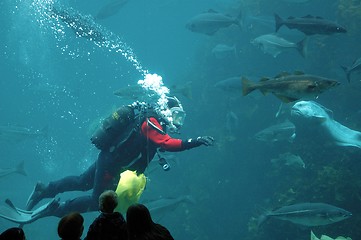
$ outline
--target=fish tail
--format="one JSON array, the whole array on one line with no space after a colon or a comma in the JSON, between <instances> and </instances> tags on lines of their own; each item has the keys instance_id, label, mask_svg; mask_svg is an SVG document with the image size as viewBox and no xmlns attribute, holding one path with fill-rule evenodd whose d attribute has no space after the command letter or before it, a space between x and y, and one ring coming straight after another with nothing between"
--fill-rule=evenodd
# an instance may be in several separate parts
<instances>
[{"instance_id":1,"label":"fish tail","mask_svg":"<svg viewBox=\"0 0 361 240\"><path fill-rule=\"evenodd\" d=\"M17 165L16 168L16 172L22 175L27 176L27 173L25 172L24 165L24 161L23 161Z\"/></svg>"},{"instance_id":2,"label":"fish tail","mask_svg":"<svg viewBox=\"0 0 361 240\"><path fill-rule=\"evenodd\" d=\"M305 38L301 40L301 41L297 43L297 49L301 55L302 57L306 58L307 56L307 51L308 37L305 37Z\"/></svg>"},{"instance_id":3,"label":"fish tail","mask_svg":"<svg viewBox=\"0 0 361 240\"><path fill-rule=\"evenodd\" d=\"M242 31L243 27L243 15L241 10L235 20L235 23Z\"/></svg>"},{"instance_id":4,"label":"fish tail","mask_svg":"<svg viewBox=\"0 0 361 240\"><path fill-rule=\"evenodd\" d=\"M196 201L192 196L188 195L186 196L185 197L185 201L192 204L196 204Z\"/></svg>"},{"instance_id":5,"label":"fish tail","mask_svg":"<svg viewBox=\"0 0 361 240\"><path fill-rule=\"evenodd\" d=\"M254 86L254 85L251 81L244 77L242 77L242 90L243 96L249 95L248 94L256 89Z\"/></svg>"},{"instance_id":6,"label":"fish tail","mask_svg":"<svg viewBox=\"0 0 361 240\"><path fill-rule=\"evenodd\" d=\"M348 67L344 66L341 65L341 67L344 71L346 73L346 77L349 83L350 83L350 72Z\"/></svg>"},{"instance_id":7,"label":"fish tail","mask_svg":"<svg viewBox=\"0 0 361 240\"><path fill-rule=\"evenodd\" d=\"M277 14L274 14L275 20L275 24L276 28L275 31L277 32L279 29L284 23L283 19Z\"/></svg>"},{"instance_id":8,"label":"fish tail","mask_svg":"<svg viewBox=\"0 0 361 240\"><path fill-rule=\"evenodd\" d=\"M257 223L257 227L261 227L259 226L263 225L264 222L268 219L268 215L266 214L262 214L258 219Z\"/></svg>"}]
</instances>

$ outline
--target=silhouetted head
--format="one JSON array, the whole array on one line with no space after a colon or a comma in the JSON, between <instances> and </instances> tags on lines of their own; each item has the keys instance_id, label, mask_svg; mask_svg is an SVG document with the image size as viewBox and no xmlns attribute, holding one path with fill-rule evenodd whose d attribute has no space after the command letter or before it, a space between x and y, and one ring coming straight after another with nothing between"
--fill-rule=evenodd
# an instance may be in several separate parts
<instances>
[{"instance_id":1,"label":"silhouetted head","mask_svg":"<svg viewBox=\"0 0 361 240\"><path fill-rule=\"evenodd\" d=\"M128 209L126 215L126 219L128 231L130 235L136 235L143 234L146 232L150 232L154 223L151 217L151 215L148 209L145 205L141 204L132 204Z\"/></svg>"},{"instance_id":2,"label":"silhouetted head","mask_svg":"<svg viewBox=\"0 0 361 240\"><path fill-rule=\"evenodd\" d=\"M83 222L84 224L84 219L81 214L77 212L73 212L62 217L58 224L58 234L61 239L66 240L76 240L80 239L84 229Z\"/></svg>"},{"instance_id":3,"label":"silhouetted head","mask_svg":"<svg viewBox=\"0 0 361 240\"><path fill-rule=\"evenodd\" d=\"M0 240L26 240L25 235L24 230L18 227L14 227L6 230L0 235Z\"/></svg>"},{"instance_id":4,"label":"silhouetted head","mask_svg":"<svg viewBox=\"0 0 361 240\"><path fill-rule=\"evenodd\" d=\"M111 190L107 190L109 191L104 191L99 197L99 209L101 212L108 213L112 213L117 206L118 204L118 198L117 194L113 191Z\"/></svg>"}]
</instances>

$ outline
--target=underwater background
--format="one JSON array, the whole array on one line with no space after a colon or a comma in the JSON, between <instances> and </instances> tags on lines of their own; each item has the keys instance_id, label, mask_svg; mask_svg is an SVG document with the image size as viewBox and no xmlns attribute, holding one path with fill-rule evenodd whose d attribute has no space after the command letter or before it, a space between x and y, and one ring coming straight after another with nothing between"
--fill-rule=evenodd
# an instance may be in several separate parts
<instances>
[{"instance_id":1,"label":"underwater background","mask_svg":"<svg viewBox=\"0 0 361 240\"><path fill-rule=\"evenodd\" d=\"M298 144L287 142L266 143L255 140L254 135L261 130L287 118L287 111L280 117L275 116L281 101L272 95L253 94L243 97L241 89L225 90L214 87L217 82L235 76L244 76L255 81L265 76L271 77L283 72L301 71L338 80L342 84L319 96L315 101L332 110L336 120L352 129L361 131L360 81L354 73L349 83L340 65L350 66L354 60L361 56L360 40L361 2L353 0L272 1L268 0L130 0L115 14L104 19L94 20L100 26L118 37L136 61L129 60L129 56L86 38L78 37L65 25L53 24L42 11L51 0L1 0L0 5L0 126L22 126L32 129L47 129L47 136L15 141L1 138L0 151L0 168L13 167L24 160L27 176L15 174L0 179L0 205L7 197L22 209L36 181L48 182L70 175L80 175L97 157L98 151L89 140L100 120L108 115L118 106L131 103L132 99L121 99L113 94L117 89L135 84L144 77L137 67L162 76L165 86L182 85L191 82L191 96L178 95L187 114L181 134L173 137L185 138L209 135L215 138L215 146L199 148L171 155L172 170L164 171L155 164L145 173L149 179L142 199L155 199L188 195L195 199L195 204L183 203L163 216L158 222L168 228L175 239L195 239L199 240L218 239L289 239L298 240L310 238L310 229L318 235L325 234L334 237L341 235L361 240L361 210L361 149L330 146L311 140ZM306 59L295 51L287 51L276 57L263 53L249 42L257 36L275 31L274 13L284 17L312 15L324 17L340 24L348 30L346 34L318 35L309 38ZM302 227L286 221L271 219L257 228L257 219L263 212L299 202L323 202L343 208L353 213L351 218L330 225L314 227ZM189 31L185 26L192 17L210 9L235 16L242 12L242 29L234 25L221 29L211 36ZM27 239L56 239L58 218L48 217L24 226ZM85 16L94 16L107 1L62 0L55 2L72 8ZM305 164L305 168L295 168L284 165L275 165L270 161L287 152L299 155ZM218 58L211 50L220 43L235 47L234 53ZM282 27L279 32L289 39L297 41L304 37L302 33ZM85 232L98 213L85 213ZM0 218L0 231L17 224ZM77 192L60 195L61 201L84 194Z\"/></svg>"}]
</instances>

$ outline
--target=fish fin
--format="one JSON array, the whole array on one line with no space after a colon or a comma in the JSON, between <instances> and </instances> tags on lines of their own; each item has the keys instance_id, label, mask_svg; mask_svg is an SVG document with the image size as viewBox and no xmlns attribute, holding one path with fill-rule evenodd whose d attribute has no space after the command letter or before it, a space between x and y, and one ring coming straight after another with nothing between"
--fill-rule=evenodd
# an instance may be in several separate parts
<instances>
[{"instance_id":1,"label":"fish fin","mask_svg":"<svg viewBox=\"0 0 361 240\"><path fill-rule=\"evenodd\" d=\"M235 20L235 24L240 28L241 31L243 28L243 15L241 10Z\"/></svg>"},{"instance_id":2,"label":"fish fin","mask_svg":"<svg viewBox=\"0 0 361 240\"><path fill-rule=\"evenodd\" d=\"M16 168L16 172L22 175L27 176L27 173L25 172L24 165L24 161L23 161L17 165Z\"/></svg>"},{"instance_id":3,"label":"fish fin","mask_svg":"<svg viewBox=\"0 0 361 240\"><path fill-rule=\"evenodd\" d=\"M303 18L315 18L315 17L309 14L302 17Z\"/></svg>"},{"instance_id":4,"label":"fish fin","mask_svg":"<svg viewBox=\"0 0 361 240\"><path fill-rule=\"evenodd\" d=\"M266 89L260 89L260 92L265 96L269 93Z\"/></svg>"},{"instance_id":5,"label":"fish fin","mask_svg":"<svg viewBox=\"0 0 361 240\"><path fill-rule=\"evenodd\" d=\"M350 72L348 67L341 65L341 67L344 71L346 74L347 81L350 83Z\"/></svg>"},{"instance_id":6,"label":"fish fin","mask_svg":"<svg viewBox=\"0 0 361 240\"><path fill-rule=\"evenodd\" d=\"M294 75L305 75L305 73L303 71L297 70L294 72Z\"/></svg>"},{"instance_id":7,"label":"fish fin","mask_svg":"<svg viewBox=\"0 0 361 240\"><path fill-rule=\"evenodd\" d=\"M282 72L276 75L274 78L278 78L285 77L290 75L291 74L285 71L283 72Z\"/></svg>"},{"instance_id":8,"label":"fish fin","mask_svg":"<svg viewBox=\"0 0 361 240\"><path fill-rule=\"evenodd\" d=\"M263 225L264 222L268 219L268 215L267 214L263 214L258 218L257 225L258 229L261 225Z\"/></svg>"},{"instance_id":9,"label":"fish fin","mask_svg":"<svg viewBox=\"0 0 361 240\"><path fill-rule=\"evenodd\" d=\"M213 36L218 30L219 29L214 29L216 30L210 32L204 33L209 36Z\"/></svg>"},{"instance_id":10,"label":"fish fin","mask_svg":"<svg viewBox=\"0 0 361 240\"><path fill-rule=\"evenodd\" d=\"M303 58L307 58L307 49L308 41L308 37L306 37L304 38L295 45L297 45L297 49L299 53L300 53Z\"/></svg>"},{"instance_id":11,"label":"fish fin","mask_svg":"<svg viewBox=\"0 0 361 240\"><path fill-rule=\"evenodd\" d=\"M283 24L284 26L284 22L283 20L278 14L274 14L275 20L275 31L276 33Z\"/></svg>"},{"instance_id":12,"label":"fish fin","mask_svg":"<svg viewBox=\"0 0 361 240\"><path fill-rule=\"evenodd\" d=\"M323 123L327 121L327 118L323 116L314 116L314 117L319 123Z\"/></svg>"},{"instance_id":13,"label":"fish fin","mask_svg":"<svg viewBox=\"0 0 361 240\"><path fill-rule=\"evenodd\" d=\"M296 133L293 133L288 140L288 142L293 143L296 137Z\"/></svg>"},{"instance_id":14,"label":"fish fin","mask_svg":"<svg viewBox=\"0 0 361 240\"><path fill-rule=\"evenodd\" d=\"M248 94L256 89L254 86L255 84L251 82L251 81L244 77L242 77L242 90L243 96L249 95Z\"/></svg>"},{"instance_id":15,"label":"fish fin","mask_svg":"<svg viewBox=\"0 0 361 240\"><path fill-rule=\"evenodd\" d=\"M258 81L263 82L270 80L271 79L267 77L263 77Z\"/></svg>"},{"instance_id":16,"label":"fish fin","mask_svg":"<svg viewBox=\"0 0 361 240\"><path fill-rule=\"evenodd\" d=\"M189 82L186 82L184 86L182 86L180 90L181 90L180 93L187 98L191 100L192 98L192 89L191 84L192 86L192 81L187 81ZM174 85L170 87L170 88L172 92L172 88L175 92L176 91L178 87L176 86L178 85Z\"/></svg>"},{"instance_id":17,"label":"fish fin","mask_svg":"<svg viewBox=\"0 0 361 240\"><path fill-rule=\"evenodd\" d=\"M275 96L281 100L282 102L287 103L293 102L298 100L297 98L293 98L285 96L279 94L275 94Z\"/></svg>"}]
</instances>

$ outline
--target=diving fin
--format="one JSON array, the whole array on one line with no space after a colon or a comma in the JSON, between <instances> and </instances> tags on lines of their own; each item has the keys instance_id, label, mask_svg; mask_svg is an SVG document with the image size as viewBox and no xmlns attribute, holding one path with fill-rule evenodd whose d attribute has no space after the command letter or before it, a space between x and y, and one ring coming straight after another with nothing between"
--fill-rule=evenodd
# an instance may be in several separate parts
<instances>
[{"instance_id":1,"label":"diving fin","mask_svg":"<svg viewBox=\"0 0 361 240\"><path fill-rule=\"evenodd\" d=\"M8 206L0 206L0 217L16 223L25 224L27 224L33 222L38 219L43 217L50 216L52 212L58 208L59 206L59 200L54 199L43 205L33 211L29 211L21 209L17 207L8 199L5 201Z\"/></svg>"}]
</instances>

